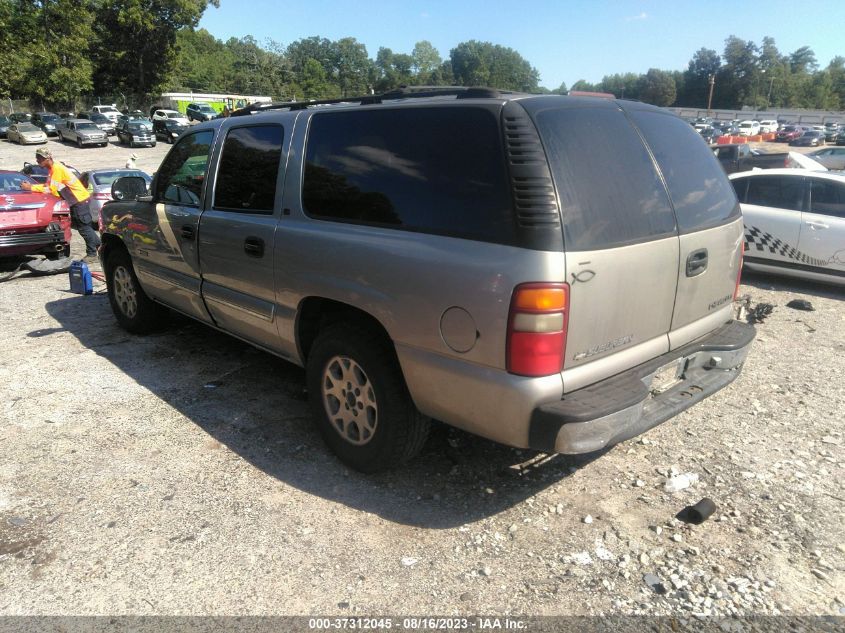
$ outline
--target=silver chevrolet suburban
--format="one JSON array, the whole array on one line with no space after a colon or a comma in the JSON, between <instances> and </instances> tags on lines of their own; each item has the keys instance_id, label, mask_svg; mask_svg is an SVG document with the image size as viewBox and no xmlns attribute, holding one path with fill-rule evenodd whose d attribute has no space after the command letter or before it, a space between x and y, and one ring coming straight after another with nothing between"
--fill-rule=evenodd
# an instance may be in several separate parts
<instances>
[{"instance_id":1,"label":"silver chevrolet suburban","mask_svg":"<svg viewBox=\"0 0 845 633\"><path fill-rule=\"evenodd\" d=\"M346 464L366 472L392 467L412 458L424 444L432 418L505 444L559 453L590 453L639 434L714 394L737 377L755 334L751 326L731 319L743 253L743 225L735 193L714 155L687 122L654 106L601 98L512 94L489 89L424 88L336 101L258 105L188 129L166 156L147 195L145 183L122 178L112 186L115 199L103 207L103 262L111 305L121 326L137 334L159 327L168 310L178 311L306 368L307 384L315 422L328 445Z\"/></svg>"}]
</instances>

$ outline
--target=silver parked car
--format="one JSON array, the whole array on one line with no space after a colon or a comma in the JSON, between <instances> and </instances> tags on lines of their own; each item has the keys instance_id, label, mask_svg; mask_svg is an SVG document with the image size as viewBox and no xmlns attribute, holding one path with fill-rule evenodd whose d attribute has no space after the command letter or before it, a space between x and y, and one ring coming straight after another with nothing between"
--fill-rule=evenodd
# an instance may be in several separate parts
<instances>
[{"instance_id":1,"label":"silver parked car","mask_svg":"<svg viewBox=\"0 0 845 633\"><path fill-rule=\"evenodd\" d=\"M13 123L7 129L7 138L9 142L15 142L19 144L37 144L46 143L48 139L45 132L31 123Z\"/></svg>"},{"instance_id":2,"label":"silver parked car","mask_svg":"<svg viewBox=\"0 0 845 633\"><path fill-rule=\"evenodd\" d=\"M183 132L163 161L148 193L142 179L121 178L112 185L116 199L102 210L114 219L103 233L102 255L112 309L122 328L139 333L161 326L170 307L305 367L314 421L327 444L347 464L364 472L390 468L411 458L422 448L432 418L512 446L562 453L591 453L644 432L719 391L739 375L755 329L731 318L741 270L743 227L737 197L716 158L690 125L666 111L637 102L584 97L515 95L491 89L425 88L335 101L249 106L230 118L201 123Z\"/></svg>"},{"instance_id":3,"label":"silver parked car","mask_svg":"<svg viewBox=\"0 0 845 633\"><path fill-rule=\"evenodd\" d=\"M807 155L831 170L845 170L845 147L829 147L812 152Z\"/></svg>"},{"instance_id":4,"label":"silver parked car","mask_svg":"<svg viewBox=\"0 0 845 633\"><path fill-rule=\"evenodd\" d=\"M66 119L64 125L58 127L58 133L59 139L65 142L75 143L79 147L94 145L105 147L108 143L108 138L107 134L95 125L92 121L85 119Z\"/></svg>"},{"instance_id":5,"label":"silver parked car","mask_svg":"<svg viewBox=\"0 0 845 633\"><path fill-rule=\"evenodd\" d=\"M85 172L81 175L81 179L92 195L90 209L94 225L101 231L104 224L101 212L103 206L107 201L112 200L111 187L114 181L121 177L132 176L141 178L149 185L153 178L147 173L137 169L99 169Z\"/></svg>"}]
</instances>

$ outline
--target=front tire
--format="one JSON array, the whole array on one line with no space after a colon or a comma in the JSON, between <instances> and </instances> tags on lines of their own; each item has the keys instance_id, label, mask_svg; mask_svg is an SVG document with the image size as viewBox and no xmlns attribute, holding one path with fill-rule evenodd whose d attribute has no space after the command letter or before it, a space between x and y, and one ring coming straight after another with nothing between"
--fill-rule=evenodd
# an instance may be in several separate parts
<instances>
[{"instance_id":1,"label":"front tire","mask_svg":"<svg viewBox=\"0 0 845 633\"><path fill-rule=\"evenodd\" d=\"M122 328L131 333L144 334L160 329L166 321L168 312L166 308L150 299L140 286L128 253L124 250L115 250L107 256L105 270L109 301L116 319Z\"/></svg>"},{"instance_id":2,"label":"front tire","mask_svg":"<svg viewBox=\"0 0 845 633\"><path fill-rule=\"evenodd\" d=\"M417 410L410 397L392 346L375 329L355 324L337 323L322 330L313 345L307 360L306 373L310 404L321 436L334 453L347 465L362 472L371 473L396 467L410 460L419 453L429 433L430 421Z\"/></svg>"}]
</instances>

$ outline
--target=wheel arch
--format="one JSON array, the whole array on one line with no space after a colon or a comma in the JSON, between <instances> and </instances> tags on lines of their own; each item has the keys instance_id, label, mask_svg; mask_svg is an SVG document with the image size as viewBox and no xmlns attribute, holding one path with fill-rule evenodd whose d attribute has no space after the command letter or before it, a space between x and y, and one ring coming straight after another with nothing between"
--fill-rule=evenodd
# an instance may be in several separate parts
<instances>
[{"instance_id":1,"label":"wheel arch","mask_svg":"<svg viewBox=\"0 0 845 633\"><path fill-rule=\"evenodd\" d=\"M116 235L109 233L103 233L101 236L101 248L100 252L102 261L107 261L110 254L118 250L128 253L129 252L127 247L121 238Z\"/></svg>"},{"instance_id":2,"label":"wheel arch","mask_svg":"<svg viewBox=\"0 0 845 633\"><path fill-rule=\"evenodd\" d=\"M312 296L303 299L298 306L295 328L296 346L303 364L307 363L308 357L313 344L321 330L333 324L343 322L355 324L372 330L395 352L393 341L384 325L375 317L362 309L339 301L322 297Z\"/></svg>"}]
</instances>

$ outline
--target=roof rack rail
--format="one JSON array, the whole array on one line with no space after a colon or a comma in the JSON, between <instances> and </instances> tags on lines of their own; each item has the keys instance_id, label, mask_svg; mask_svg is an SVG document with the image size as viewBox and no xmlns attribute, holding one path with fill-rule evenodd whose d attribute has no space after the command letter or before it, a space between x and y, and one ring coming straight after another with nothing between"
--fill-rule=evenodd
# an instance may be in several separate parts
<instances>
[{"instance_id":1,"label":"roof rack rail","mask_svg":"<svg viewBox=\"0 0 845 633\"><path fill-rule=\"evenodd\" d=\"M300 110L319 105L348 104L356 104L364 105L379 104L385 101L412 98L425 98L441 96L454 96L459 99L484 98L500 98L524 93L481 87L449 86L402 86L396 89L377 95L368 95L352 97L307 101L263 103L256 103L233 111L230 116L244 116L270 110Z\"/></svg>"}]
</instances>

